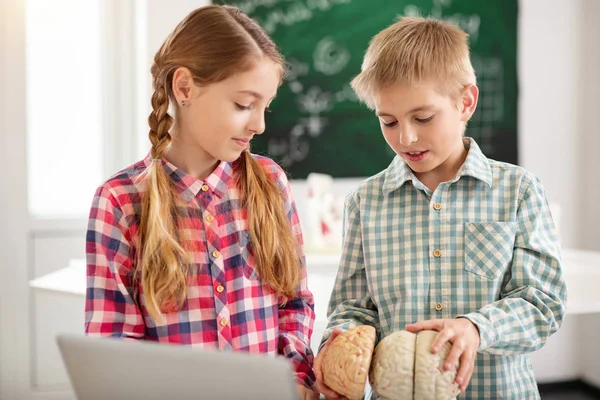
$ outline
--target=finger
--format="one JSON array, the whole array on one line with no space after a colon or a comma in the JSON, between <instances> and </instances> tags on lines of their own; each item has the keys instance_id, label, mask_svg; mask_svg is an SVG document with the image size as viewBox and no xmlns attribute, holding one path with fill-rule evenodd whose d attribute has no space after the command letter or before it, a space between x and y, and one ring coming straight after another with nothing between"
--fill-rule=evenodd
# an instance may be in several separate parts
<instances>
[{"instance_id":1,"label":"finger","mask_svg":"<svg viewBox=\"0 0 600 400\"><path fill-rule=\"evenodd\" d=\"M459 359L464 352L464 347L458 342L453 344L451 349L445 361L444 366L444 370L448 371L451 370L455 370Z\"/></svg>"},{"instance_id":2,"label":"finger","mask_svg":"<svg viewBox=\"0 0 600 400\"><path fill-rule=\"evenodd\" d=\"M322 381L323 377L322 375L321 364L321 359L324 353L325 347L323 347L318 353L314 360L313 369L317 381Z\"/></svg>"},{"instance_id":3,"label":"finger","mask_svg":"<svg viewBox=\"0 0 600 400\"><path fill-rule=\"evenodd\" d=\"M438 352L441 347L447 342L451 342L455 338L456 334L453 329L446 326L446 327L441 330L436 336L432 344L431 350L434 354Z\"/></svg>"},{"instance_id":4,"label":"finger","mask_svg":"<svg viewBox=\"0 0 600 400\"><path fill-rule=\"evenodd\" d=\"M466 388L466 383L467 385L469 380L472 373L474 363L474 359L472 355L468 352L464 352L460 358L460 365L458 371L456 375L455 381L459 384L460 388Z\"/></svg>"},{"instance_id":5,"label":"finger","mask_svg":"<svg viewBox=\"0 0 600 400\"><path fill-rule=\"evenodd\" d=\"M469 384L474 370L474 364L472 364L471 367L469 367L463 379L463 383L460 385L459 386L460 391L463 392L465 391Z\"/></svg>"},{"instance_id":6,"label":"finger","mask_svg":"<svg viewBox=\"0 0 600 400\"><path fill-rule=\"evenodd\" d=\"M422 321L415 323L406 325L405 328L408 332L416 333L422 330L432 330L441 331L444 326L444 320L438 319L434 319L432 320L428 320Z\"/></svg>"},{"instance_id":7,"label":"finger","mask_svg":"<svg viewBox=\"0 0 600 400\"><path fill-rule=\"evenodd\" d=\"M316 387L318 391L322 394L328 399L333 399L340 400L340 396L339 394L328 387L321 381L317 380L315 384Z\"/></svg>"},{"instance_id":8,"label":"finger","mask_svg":"<svg viewBox=\"0 0 600 400\"><path fill-rule=\"evenodd\" d=\"M330 336L330 337L327 342L333 341L339 334L343 333L343 330L339 328L334 328L332 332Z\"/></svg>"}]
</instances>

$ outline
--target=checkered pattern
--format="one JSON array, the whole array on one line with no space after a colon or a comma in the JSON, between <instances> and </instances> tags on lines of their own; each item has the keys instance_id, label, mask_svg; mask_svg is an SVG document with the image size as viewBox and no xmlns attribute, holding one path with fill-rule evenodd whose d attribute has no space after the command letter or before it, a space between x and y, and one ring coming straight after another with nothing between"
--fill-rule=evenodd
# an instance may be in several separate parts
<instances>
[{"instance_id":1,"label":"checkered pattern","mask_svg":"<svg viewBox=\"0 0 600 400\"><path fill-rule=\"evenodd\" d=\"M479 327L481 343L470 385L460 399L533 399L539 397L528 353L541 348L548 337L558 329L565 313L566 286L561 265L559 244L543 188L538 180L522 168L486 159L473 139L465 139L465 145L469 150L466 160L453 180L442 183L433 193L417 179L401 158L397 157L385 171L368 179L346 199L344 247L339 270L329 306L329 323L323 341L327 339L334 327L345 329L364 323L376 327L379 340L395 331L404 329L406 324L428 319L466 316Z\"/></svg>"},{"instance_id":2,"label":"checkered pattern","mask_svg":"<svg viewBox=\"0 0 600 400\"><path fill-rule=\"evenodd\" d=\"M148 157L112 177L97 190L90 213L87 237L87 294L85 332L90 335L113 336L149 340L218 349L283 355L293 362L299 380L311 387L315 381L312 366L313 356L309 345L314 323L313 296L307 287L306 270L302 259L302 278L295 297L280 307L280 298L268 287L263 285L255 270L255 262L251 252L251 241L248 231L246 211L241 205L240 194L231 173L237 165L223 162L205 181L198 180L163 159L163 165L187 205L178 222L182 229L182 240L191 241L193 262L186 300L181 310L166 314L164 322L155 321L147 315L140 281L138 288L140 308L133 301L132 273L139 244L138 231L141 212L140 196L144 190L138 179L150 164ZM264 157L254 156L281 190L285 200L285 207L294 233L301 246L303 242L299 220L286 175L276 163Z\"/></svg>"}]
</instances>

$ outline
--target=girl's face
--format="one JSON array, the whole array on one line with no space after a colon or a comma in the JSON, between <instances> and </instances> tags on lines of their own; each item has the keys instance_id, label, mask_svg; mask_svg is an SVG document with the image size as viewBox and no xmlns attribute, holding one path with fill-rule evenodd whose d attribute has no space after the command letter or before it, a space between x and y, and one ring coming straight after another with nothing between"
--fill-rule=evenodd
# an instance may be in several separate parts
<instances>
[{"instance_id":1,"label":"girl's face","mask_svg":"<svg viewBox=\"0 0 600 400\"><path fill-rule=\"evenodd\" d=\"M194 162L213 165L220 161L231 162L239 158L242 152L248 148L253 137L265 131L265 113L276 94L281 78L281 67L269 59L262 59L250 70L236 74L220 82L201 87L177 74L182 70L186 73L185 69L177 70L174 77L175 94L179 101L177 112L171 152L186 152L188 160L193 154ZM187 94L186 105L181 107L181 94ZM186 90L181 88L186 85L190 88Z\"/></svg>"}]
</instances>

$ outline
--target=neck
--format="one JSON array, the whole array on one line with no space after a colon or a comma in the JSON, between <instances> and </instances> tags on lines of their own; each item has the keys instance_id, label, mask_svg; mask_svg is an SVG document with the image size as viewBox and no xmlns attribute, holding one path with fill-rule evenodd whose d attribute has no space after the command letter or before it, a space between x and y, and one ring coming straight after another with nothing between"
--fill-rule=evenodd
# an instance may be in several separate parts
<instances>
[{"instance_id":1,"label":"neck","mask_svg":"<svg viewBox=\"0 0 600 400\"><path fill-rule=\"evenodd\" d=\"M439 184L450 180L455 177L456 174L465 161L468 152L463 141L461 141L454 152L452 152L448 158L444 162L434 169L430 171L422 173L415 173L415 176L428 188L433 192Z\"/></svg>"},{"instance_id":2,"label":"neck","mask_svg":"<svg viewBox=\"0 0 600 400\"><path fill-rule=\"evenodd\" d=\"M174 134L171 143L164 156L167 160L178 168L195 177L201 180L206 179L215 169L220 162L209 154L196 143L192 142L187 142L181 139L181 135Z\"/></svg>"}]
</instances>

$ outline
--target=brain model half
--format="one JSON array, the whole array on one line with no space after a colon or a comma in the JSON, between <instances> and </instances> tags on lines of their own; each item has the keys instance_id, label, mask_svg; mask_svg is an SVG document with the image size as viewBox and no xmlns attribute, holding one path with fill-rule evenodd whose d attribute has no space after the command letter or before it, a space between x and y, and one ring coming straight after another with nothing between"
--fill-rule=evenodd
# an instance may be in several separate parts
<instances>
[{"instance_id":1,"label":"brain model half","mask_svg":"<svg viewBox=\"0 0 600 400\"><path fill-rule=\"evenodd\" d=\"M416 334L405 331L398 331L384 338L377 346L373 354L369 378L372 387L379 399L386 400L412 399L419 400L447 400L455 398L459 392L458 385L454 382L456 370L444 371L443 366L452 346L447 342L435 355L431 351L431 347L436 336L437 331L422 331Z\"/></svg>"},{"instance_id":2,"label":"brain model half","mask_svg":"<svg viewBox=\"0 0 600 400\"><path fill-rule=\"evenodd\" d=\"M376 330L371 326L359 326L340 334L330 343L322 361L323 380L325 384L333 390L351 400L362 400L366 381L369 373L369 368L376 338Z\"/></svg>"},{"instance_id":3,"label":"brain model half","mask_svg":"<svg viewBox=\"0 0 600 400\"><path fill-rule=\"evenodd\" d=\"M434 355L430 350L437 333L436 331L422 331L416 334L405 331L398 331L386 337L373 349L376 338L375 328L368 326L359 326L337 336L330 345L322 361L323 380L328 387L351 400L362 400L367 377L379 400L450 400L457 396L459 392L455 379L455 370L444 371L443 365L452 345L447 343Z\"/></svg>"}]
</instances>

